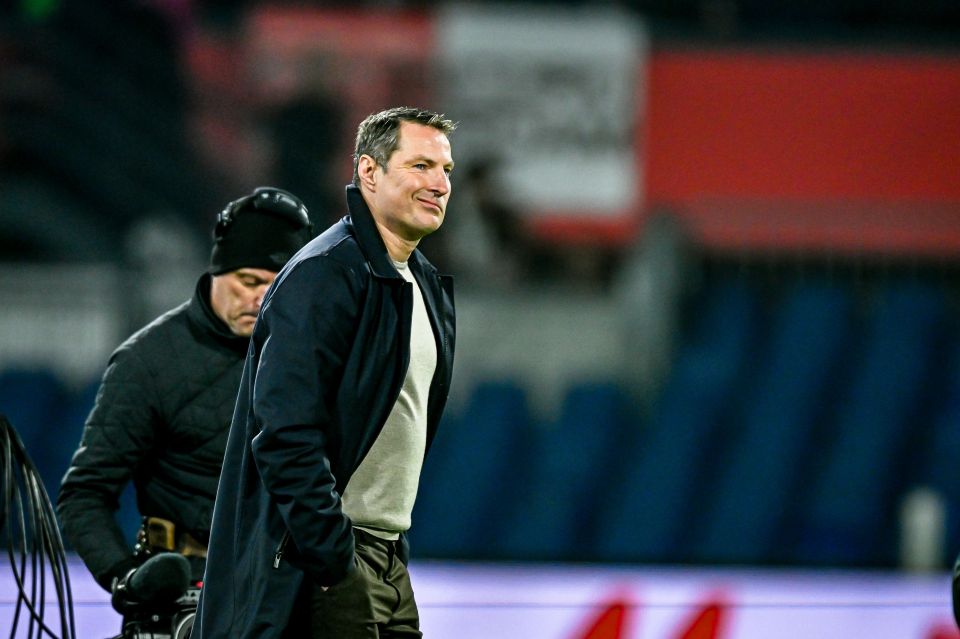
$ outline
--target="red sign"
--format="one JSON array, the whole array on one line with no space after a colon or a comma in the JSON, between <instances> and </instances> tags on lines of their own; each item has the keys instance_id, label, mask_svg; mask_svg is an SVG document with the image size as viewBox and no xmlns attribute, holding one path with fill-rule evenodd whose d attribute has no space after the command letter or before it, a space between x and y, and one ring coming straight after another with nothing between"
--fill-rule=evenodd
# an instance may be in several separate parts
<instances>
[{"instance_id":1,"label":"red sign","mask_svg":"<svg viewBox=\"0 0 960 639\"><path fill-rule=\"evenodd\" d=\"M638 144L647 147L647 210L668 209L677 213L700 240L715 247L817 249L848 251L902 251L942 254L960 253L960 59L956 56L848 52L732 51L659 51L651 58L647 128Z\"/></svg>"}]
</instances>

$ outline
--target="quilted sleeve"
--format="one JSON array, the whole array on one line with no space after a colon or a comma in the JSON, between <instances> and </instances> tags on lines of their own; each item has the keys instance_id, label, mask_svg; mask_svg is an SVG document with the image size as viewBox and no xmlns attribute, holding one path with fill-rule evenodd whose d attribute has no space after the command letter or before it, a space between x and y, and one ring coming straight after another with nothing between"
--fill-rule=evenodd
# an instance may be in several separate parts
<instances>
[{"instance_id":1,"label":"quilted sleeve","mask_svg":"<svg viewBox=\"0 0 960 639\"><path fill-rule=\"evenodd\" d=\"M134 470L153 447L158 417L149 367L139 356L135 348L119 350L113 357L103 377L94 407L85 425L81 441L62 483L58 499L58 511L65 535L100 585L108 589L112 578L132 565L132 540L126 541L114 517L120 494L133 475Z\"/></svg>"}]
</instances>

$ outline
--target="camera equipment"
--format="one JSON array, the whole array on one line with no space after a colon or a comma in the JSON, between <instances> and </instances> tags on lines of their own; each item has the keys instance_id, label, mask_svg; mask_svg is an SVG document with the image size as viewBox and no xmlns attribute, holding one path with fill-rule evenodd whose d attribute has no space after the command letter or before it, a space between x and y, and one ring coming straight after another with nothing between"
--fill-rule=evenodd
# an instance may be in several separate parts
<instances>
[{"instance_id":1,"label":"camera equipment","mask_svg":"<svg viewBox=\"0 0 960 639\"><path fill-rule=\"evenodd\" d=\"M175 601L164 604L149 603L130 607L125 614L121 634L111 639L189 639L193 627L200 591L200 587L190 586L183 595Z\"/></svg>"},{"instance_id":2,"label":"camera equipment","mask_svg":"<svg viewBox=\"0 0 960 639\"><path fill-rule=\"evenodd\" d=\"M199 587L190 585L191 567L187 558L175 552L161 552L152 556L139 567L131 571L113 587L112 605L123 617L122 632L116 639L185 639L191 633L199 595Z\"/></svg>"},{"instance_id":3,"label":"camera equipment","mask_svg":"<svg viewBox=\"0 0 960 639\"><path fill-rule=\"evenodd\" d=\"M112 600L114 608L124 614L125 605L155 603L160 604L176 601L185 593L189 585L191 570L190 564L184 556L173 553L162 553L152 557L139 567L129 572L114 588Z\"/></svg>"},{"instance_id":4,"label":"camera equipment","mask_svg":"<svg viewBox=\"0 0 960 639\"><path fill-rule=\"evenodd\" d=\"M10 638L16 637L19 624L23 622L28 637L58 637L44 620L48 574L52 579L52 585L57 597L60 632L63 639L75 639L76 633L68 571L63 543L51 503L34 464L28 455L21 439L5 416L0 413L0 490L3 496L3 506L0 510L0 531L6 530L7 550L17 589L17 597Z\"/></svg>"}]
</instances>

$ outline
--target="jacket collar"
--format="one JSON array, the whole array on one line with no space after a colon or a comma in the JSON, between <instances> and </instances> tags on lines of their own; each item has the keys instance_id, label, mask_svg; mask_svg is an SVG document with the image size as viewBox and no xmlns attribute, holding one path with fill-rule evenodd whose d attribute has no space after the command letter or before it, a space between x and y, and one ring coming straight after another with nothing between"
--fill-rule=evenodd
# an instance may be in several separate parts
<instances>
[{"instance_id":1,"label":"jacket collar","mask_svg":"<svg viewBox=\"0 0 960 639\"><path fill-rule=\"evenodd\" d=\"M394 267L372 215L358 187L351 184L346 187L346 194L350 220L362 251L369 262L375 275L379 277L390 278L402 278ZM436 269L423 255L418 248L412 252L408 262L413 266L414 270L426 273L435 273Z\"/></svg>"},{"instance_id":2,"label":"jacket collar","mask_svg":"<svg viewBox=\"0 0 960 639\"><path fill-rule=\"evenodd\" d=\"M210 301L210 291L212 276L205 272L198 280L194 294L189 304L188 313L191 320L205 332L218 341L240 352L246 352L249 338L236 335L229 328L216 314L212 308Z\"/></svg>"},{"instance_id":3,"label":"jacket collar","mask_svg":"<svg viewBox=\"0 0 960 639\"><path fill-rule=\"evenodd\" d=\"M349 221L353 228L361 249L372 268L374 275L383 278L397 278L401 277L393 266L382 238L371 213L358 187L351 184L346 187L346 193L348 208L350 215Z\"/></svg>"}]
</instances>

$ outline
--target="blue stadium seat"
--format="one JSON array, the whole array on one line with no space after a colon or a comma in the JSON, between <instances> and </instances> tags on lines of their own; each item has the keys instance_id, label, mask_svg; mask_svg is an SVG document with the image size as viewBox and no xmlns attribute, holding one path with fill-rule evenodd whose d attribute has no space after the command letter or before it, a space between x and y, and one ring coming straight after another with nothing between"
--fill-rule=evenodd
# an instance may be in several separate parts
<instances>
[{"instance_id":1,"label":"blue stadium seat","mask_svg":"<svg viewBox=\"0 0 960 639\"><path fill-rule=\"evenodd\" d=\"M795 505L794 493L807 470L807 455L816 421L823 413L832 375L844 354L852 326L854 306L852 292L837 284L803 282L785 295L773 319L773 330L750 388L745 391L742 412L735 420L737 429L725 448L714 490L693 539L690 560L703 562L754 563L777 561L783 545L781 535L786 513Z\"/></svg>"},{"instance_id":2,"label":"blue stadium seat","mask_svg":"<svg viewBox=\"0 0 960 639\"><path fill-rule=\"evenodd\" d=\"M632 447L625 447L621 455L622 473L608 488L608 499L598 514L597 527L601 534L596 541L598 558L611 561L673 561L682 559L683 541L692 518L691 506L704 487L700 485L697 470L709 459L711 444L742 371L749 363L749 355L758 325L759 298L749 283L734 277L713 282L708 288L706 297L690 314L695 320L692 335L681 346L672 372L660 397L650 414L643 433Z\"/></svg>"},{"instance_id":3,"label":"blue stadium seat","mask_svg":"<svg viewBox=\"0 0 960 639\"><path fill-rule=\"evenodd\" d=\"M81 439L85 422L93 406L100 383L99 378L90 381L68 397L65 405L61 422L61 428L63 435L57 442L50 442L57 449L51 453L56 456L61 480L69 465L73 455ZM51 493L51 498L56 499L55 495L58 491L59 485L59 479L56 486Z\"/></svg>"},{"instance_id":4,"label":"blue stadium seat","mask_svg":"<svg viewBox=\"0 0 960 639\"><path fill-rule=\"evenodd\" d=\"M566 393L559 418L556 423L540 430L525 459L529 475L525 481L516 485L513 495L511 516L499 544L503 558L519 560L591 560L596 506L610 493L612 484L611 472L628 430L637 427L630 416L630 401L625 391L614 382L574 384Z\"/></svg>"},{"instance_id":5,"label":"blue stadium seat","mask_svg":"<svg viewBox=\"0 0 960 639\"><path fill-rule=\"evenodd\" d=\"M55 499L56 489L65 467L60 469L60 461L56 452L57 446L65 437L63 420L69 400L69 392L64 382L52 371L40 368L7 368L0 372L0 413L5 414L22 440L28 455L36 466L51 498Z\"/></svg>"},{"instance_id":6,"label":"blue stadium seat","mask_svg":"<svg viewBox=\"0 0 960 639\"><path fill-rule=\"evenodd\" d=\"M808 506L804 514L795 558L803 563L852 566L888 565L896 562L893 550L896 526L896 473L898 462L915 426L911 420L919 411L946 312L944 293L936 287L910 281L888 283L867 326L863 351L857 362L857 373L841 402L831 445L810 466L821 471L812 477Z\"/></svg>"},{"instance_id":7,"label":"blue stadium seat","mask_svg":"<svg viewBox=\"0 0 960 639\"><path fill-rule=\"evenodd\" d=\"M942 402L932 420L930 437L917 466L919 470L914 479L916 484L929 487L937 491L945 500L947 509L946 534L946 545L949 556L944 558L951 561L960 549L960 334L954 334L952 346L946 351L946 375Z\"/></svg>"},{"instance_id":8,"label":"blue stadium seat","mask_svg":"<svg viewBox=\"0 0 960 639\"><path fill-rule=\"evenodd\" d=\"M480 382L473 390L462 415L446 417L428 458L425 463L413 519L410 541L418 557L457 558L489 557L495 554L493 530L502 528L505 514L504 504L510 500L517 484L525 434L530 431L531 421L525 390L517 384L507 381Z\"/></svg>"}]
</instances>

